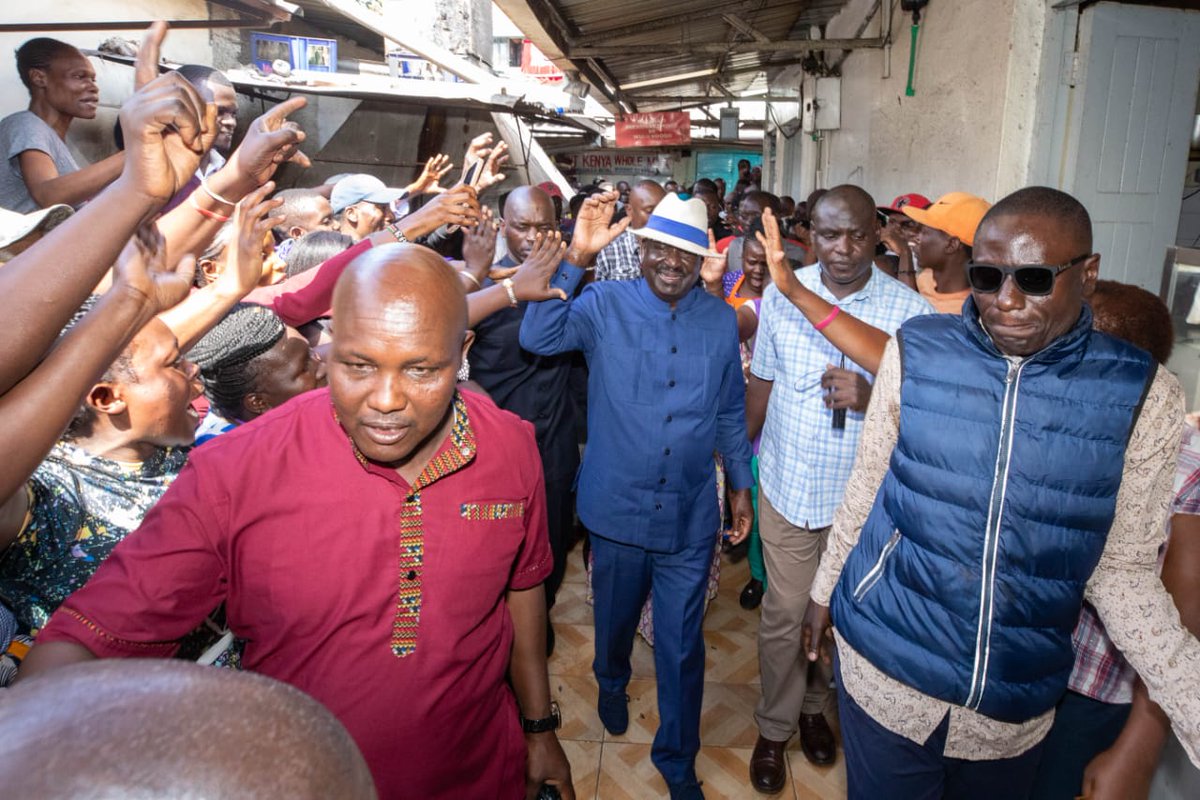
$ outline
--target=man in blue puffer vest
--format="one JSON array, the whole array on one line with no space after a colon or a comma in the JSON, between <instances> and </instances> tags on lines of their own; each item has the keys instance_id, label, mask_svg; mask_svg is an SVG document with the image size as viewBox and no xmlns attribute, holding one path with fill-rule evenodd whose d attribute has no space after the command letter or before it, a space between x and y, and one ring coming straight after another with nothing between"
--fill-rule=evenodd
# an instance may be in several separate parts
<instances>
[{"instance_id":1,"label":"man in blue puffer vest","mask_svg":"<svg viewBox=\"0 0 1200 800\"><path fill-rule=\"evenodd\" d=\"M810 660L832 639L837 645L840 713L851 798L1025 798L1073 662L1071 635L1085 597L1166 713L1193 761L1200 757L1200 644L1186 631L1154 568L1167 512L1184 408L1178 381L1140 349L1092 330L1090 309L1083 303L1097 279L1100 256L1092 252L1091 221L1081 204L1058 190L1036 187L1018 191L991 207L975 235L974 260L967 266L972 295L961 316L933 315L908 320L884 352L856 459L813 589L803 637Z\"/></svg>"}]
</instances>

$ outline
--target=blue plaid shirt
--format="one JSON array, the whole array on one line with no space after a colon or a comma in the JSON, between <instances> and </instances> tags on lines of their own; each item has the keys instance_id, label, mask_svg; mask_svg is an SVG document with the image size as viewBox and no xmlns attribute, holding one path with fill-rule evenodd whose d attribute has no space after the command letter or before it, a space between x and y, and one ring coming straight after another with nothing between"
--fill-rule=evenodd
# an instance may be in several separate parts
<instances>
[{"instance_id":1,"label":"blue plaid shirt","mask_svg":"<svg viewBox=\"0 0 1200 800\"><path fill-rule=\"evenodd\" d=\"M770 285L764 294L751 371L757 377L774 383L768 404L759 453L760 490L791 524L815 530L830 525L849 478L865 414L847 409L845 429L832 429L832 412L824 406L821 378L829 365L840 366L842 355L774 285ZM796 274L802 284L824 299L869 324L892 334L910 317L934 312L931 306L918 293L874 268L865 287L839 301L822 283L818 264L797 270ZM847 359L844 366L872 380L871 375Z\"/></svg>"}]
</instances>

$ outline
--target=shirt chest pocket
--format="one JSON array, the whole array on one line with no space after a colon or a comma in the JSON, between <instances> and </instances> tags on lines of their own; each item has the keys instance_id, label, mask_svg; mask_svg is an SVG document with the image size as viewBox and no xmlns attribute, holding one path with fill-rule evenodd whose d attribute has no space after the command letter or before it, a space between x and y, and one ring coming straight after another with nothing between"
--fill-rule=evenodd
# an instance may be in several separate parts
<instances>
[{"instance_id":1,"label":"shirt chest pocket","mask_svg":"<svg viewBox=\"0 0 1200 800\"><path fill-rule=\"evenodd\" d=\"M460 516L464 519L474 521L496 521L514 519L520 520L524 518L525 507L523 501L498 500L500 501L484 501L463 503L460 507Z\"/></svg>"},{"instance_id":2,"label":"shirt chest pocket","mask_svg":"<svg viewBox=\"0 0 1200 800\"><path fill-rule=\"evenodd\" d=\"M469 581L501 590L507 582L515 559L520 550L526 534L526 506L523 500L502 498L463 502L459 507L459 533L441 544L454 572Z\"/></svg>"},{"instance_id":3,"label":"shirt chest pocket","mask_svg":"<svg viewBox=\"0 0 1200 800\"><path fill-rule=\"evenodd\" d=\"M680 352L682 348L667 346L652 351L635 348L615 348L606 357L604 389L619 404L633 404L648 407L674 407L705 408L715 392L710 385L710 359L702 355L686 355Z\"/></svg>"}]
</instances>

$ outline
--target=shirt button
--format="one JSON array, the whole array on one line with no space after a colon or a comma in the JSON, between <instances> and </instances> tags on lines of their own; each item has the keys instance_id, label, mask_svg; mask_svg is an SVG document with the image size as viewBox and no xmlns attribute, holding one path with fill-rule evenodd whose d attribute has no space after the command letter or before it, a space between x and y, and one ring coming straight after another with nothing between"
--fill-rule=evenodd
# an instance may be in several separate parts
<instances>
[{"instance_id":1,"label":"shirt button","mask_svg":"<svg viewBox=\"0 0 1200 800\"><path fill-rule=\"evenodd\" d=\"M407 573L406 578L411 581L416 579L417 575L416 570L411 570Z\"/></svg>"},{"instance_id":2,"label":"shirt button","mask_svg":"<svg viewBox=\"0 0 1200 800\"><path fill-rule=\"evenodd\" d=\"M664 455L670 456L671 452L670 448L665 448L664 451Z\"/></svg>"},{"instance_id":3,"label":"shirt button","mask_svg":"<svg viewBox=\"0 0 1200 800\"><path fill-rule=\"evenodd\" d=\"M672 380L668 382L668 387L673 388L676 384L677 383L673 380Z\"/></svg>"},{"instance_id":4,"label":"shirt button","mask_svg":"<svg viewBox=\"0 0 1200 800\"><path fill-rule=\"evenodd\" d=\"M673 354L674 354L678 352L676 346L672 346L669 351Z\"/></svg>"},{"instance_id":5,"label":"shirt button","mask_svg":"<svg viewBox=\"0 0 1200 800\"><path fill-rule=\"evenodd\" d=\"M660 477L659 484L661 485L665 485L667 481L668 480L664 477Z\"/></svg>"},{"instance_id":6,"label":"shirt button","mask_svg":"<svg viewBox=\"0 0 1200 800\"><path fill-rule=\"evenodd\" d=\"M465 458L471 456L471 451L469 447L463 447L460 451L461 455Z\"/></svg>"},{"instance_id":7,"label":"shirt button","mask_svg":"<svg viewBox=\"0 0 1200 800\"><path fill-rule=\"evenodd\" d=\"M665 419L666 422L671 422L673 418L671 415L667 415Z\"/></svg>"},{"instance_id":8,"label":"shirt button","mask_svg":"<svg viewBox=\"0 0 1200 800\"><path fill-rule=\"evenodd\" d=\"M672 313L671 318L673 321L676 320L677 317L675 313Z\"/></svg>"},{"instance_id":9,"label":"shirt button","mask_svg":"<svg viewBox=\"0 0 1200 800\"><path fill-rule=\"evenodd\" d=\"M662 506L660 503L656 503L655 506L655 510L660 511L662 510Z\"/></svg>"}]
</instances>

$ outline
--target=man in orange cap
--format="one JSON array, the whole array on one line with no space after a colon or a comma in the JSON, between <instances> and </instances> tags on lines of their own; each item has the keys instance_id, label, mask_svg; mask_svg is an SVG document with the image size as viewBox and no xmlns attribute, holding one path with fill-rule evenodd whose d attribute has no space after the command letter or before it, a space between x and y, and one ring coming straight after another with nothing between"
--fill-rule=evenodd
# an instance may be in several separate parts
<instances>
[{"instance_id":1,"label":"man in orange cap","mask_svg":"<svg viewBox=\"0 0 1200 800\"><path fill-rule=\"evenodd\" d=\"M909 204L901 212L922 226L914 238L913 248L921 270L916 279L917 290L940 313L961 313L963 303L970 294L966 265L970 260L975 231L991 205L985 199L963 192L953 192L943 196L927 209L921 209Z\"/></svg>"}]
</instances>

